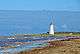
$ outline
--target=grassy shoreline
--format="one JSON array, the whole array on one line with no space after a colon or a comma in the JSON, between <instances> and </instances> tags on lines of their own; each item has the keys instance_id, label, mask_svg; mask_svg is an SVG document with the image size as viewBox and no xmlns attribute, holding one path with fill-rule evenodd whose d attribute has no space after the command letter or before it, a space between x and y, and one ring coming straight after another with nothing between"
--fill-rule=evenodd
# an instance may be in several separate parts
<instances>
[{"instance_id":1,"label":"grassy shoreline","mask_svg":"<svg viewBox=\"0 0 80 54\"><path fill-rule=\"evenodd\" d=\"M32 34L32 36L80 36L80 32L55 32L55 34L53 35L47 33L39 34Z\"/></svg>"}]
</instances>

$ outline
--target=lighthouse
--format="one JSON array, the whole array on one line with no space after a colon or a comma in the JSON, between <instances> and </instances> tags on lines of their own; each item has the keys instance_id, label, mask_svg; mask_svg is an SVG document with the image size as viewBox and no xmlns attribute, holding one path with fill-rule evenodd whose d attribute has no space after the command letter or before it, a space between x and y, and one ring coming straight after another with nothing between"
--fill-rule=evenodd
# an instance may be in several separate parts
<instances>
[{"instance_id":1,"label":"lighthouse","mask_svg":"<svg viewBox=\"0 0 80 54\"><path fill-rule=\"evenodd\" d=\"M54 35L54 28L53 19L51 23L50 22L49 30L49 34Z\"/></svg>"}]
</instances>

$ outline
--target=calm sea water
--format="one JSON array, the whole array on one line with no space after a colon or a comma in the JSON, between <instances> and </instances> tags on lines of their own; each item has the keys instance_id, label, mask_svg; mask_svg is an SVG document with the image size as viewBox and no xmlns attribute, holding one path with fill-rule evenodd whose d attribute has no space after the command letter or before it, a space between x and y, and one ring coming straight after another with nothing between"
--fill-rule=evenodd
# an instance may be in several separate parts
<instances>
[{"instance_id":1,"label":"calm sea water","mask_svg":"<svg viewBox=\"0 0 80 54\"><path fill-rule=\"evenodd\" d=\"M47 10L39 11L30 11L16 10L0 10L0 36L3 35L4 36L17 34L32 33L46 33L48 30L49 25L51 21L51 16L53 16L54 20L52 20L56 22L54 22L55 26L55 31L61 32L59 31L63 32L61 31L73 32L71 31L75 32L79 32L80 30L80 11L45 11Z\"/></svg>"}]
</instances>

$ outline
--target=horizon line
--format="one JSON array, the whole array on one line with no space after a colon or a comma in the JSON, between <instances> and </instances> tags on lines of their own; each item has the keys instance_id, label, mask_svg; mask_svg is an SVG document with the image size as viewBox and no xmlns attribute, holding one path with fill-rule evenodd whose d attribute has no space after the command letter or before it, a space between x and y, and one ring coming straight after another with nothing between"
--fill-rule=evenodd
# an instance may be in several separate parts
<instances>
[{"instance_id":1,"label":"horizon line","mask_svg":"<svg viewBox=\"0 0 80 54\"><path fill-rule=\"evenodd\" d=\"M47 9L39 10L28 10L16 9L8 9L4 10L0 9L0 11L80 11L80 10L45 10Z\"/></svg>"}]
</instances>

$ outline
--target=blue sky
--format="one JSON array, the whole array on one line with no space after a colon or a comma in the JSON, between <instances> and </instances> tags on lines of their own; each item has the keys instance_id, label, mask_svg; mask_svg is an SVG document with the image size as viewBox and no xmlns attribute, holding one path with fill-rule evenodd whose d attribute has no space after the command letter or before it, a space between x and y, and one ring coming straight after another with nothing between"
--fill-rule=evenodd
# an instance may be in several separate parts
<instances>
[{"instance_id":1,"label":"blue sky","mask_svg":"<svg viewBox=\"0 0 80 54\"><path fill-rule=\"evenodd\" d=\"M0 0L0 10L80 10L80 0Z\"/></svg>"}]
</instances>

